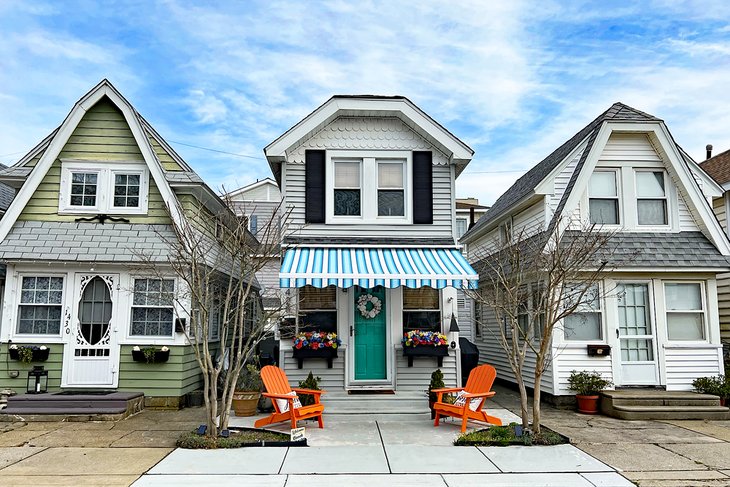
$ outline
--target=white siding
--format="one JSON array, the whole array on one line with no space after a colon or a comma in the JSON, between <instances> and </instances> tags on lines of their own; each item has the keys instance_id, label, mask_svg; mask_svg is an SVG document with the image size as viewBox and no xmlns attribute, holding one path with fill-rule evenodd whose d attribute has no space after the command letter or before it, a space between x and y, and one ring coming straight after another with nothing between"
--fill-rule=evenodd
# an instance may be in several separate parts
<instances>
[{"instance_id":1,"label":"white siding","mask_svg":"<svg viewBox=\"0 0 730 487\"><path fill-rule=\"evenodd\" d=\"M505 353L499 342L500 330L493 311L486 306L481 320L483 332L481 337L475 342L480 351L479 358L479 364L487 363L495 367L497 371L497 377L512 382L516 382ZM534 383L534 373L535 363L534 354L528 352L523 369L523 375L525 383L528 387L533 387ZM549 364L544 373L541 379L542 387L542 391L549 393L553 393L553 365Z\"/></svg>"},{"instance_id":2,"label":"white siding","mask_svg":"<svg viewBox=\"0 0 730 487\"><path fill-rule=\"evenodd\" d=\"M437 364L437 359L430 357L413 357L413 367L408 367L408 362L401 349L396 349L396 386L397 390L413 391L426 391L429 385L432 372L439 368ZM448 357L444 357L443 362L443 366L440 368L444 375L444 382L446 387L456 387L456 373L457 369L455 351L450 349Z\"/></svg>"},{"instance_id":3,"label":"white siding","mask_svg":"<svg viewBox=\"0 0 730 487\"><path fill-rule=\"evenodd\" d=\"M525 237L533 235L545 229L545 219L544 202L540 201L524 210L513 217L513 234L516 236L523 236Z\"/></svg>"},{"instance_id":4,"label":"white siding","mask_svg":"<svg viewBox=\"0 0 730 487\"><path fill-rule=\"evenodd\" d=\"M322 379L320 387L325 390L329 389L332 390L343 389L345 384L344 380L345 376L345 350L339 350L337 358L333 359L333 368L327 369L327 361L323 359L304 359L302 369L297 369L297 360L293 357L290 341L286 340L286 345L282 343L282 350L284 357L283 364L283 368L291 385L296 387L299 381L305 380L311 370L314 376Z\"/></svg>"},{"instance_id":5,"label":"white siding","mask_svg":"<svg viewBox=\"0 0 730 487\"><path fill-rule=\"evenodd\" d=\"M553 351L556 376L555 375L556 390L555 395L569 395L575 393L568 388L568 379L572 370L583 371L596 371L600 373L604 379L613 380L612 356L600 357L588 357L586 345L579 346L573 345L566 345L561 347L554 347ZM555 333L562 333L562 330L555 329ZM618 353L616 349L612 349L611 353Z\"/></svg>"},{"instance_id":6,"label":"white siding","mask_svg":"<svg viewBox=\"0 0 730 487\"><path fill-rule=\"evenodd\" d=\"M464 337L472 341L474 340L473 334L474 332L473 315L473 300L469 298L463 290L457 289L457 295L458 313L457 320L460 331L460 336Z\"/></svg>"},{"instance_id":7,"label":"white siding","mask_svg":"<svg viewBox=\"0 0 730 487\"><path fill-rule=\"evenodd\" d=\"M568 163L554 178L554 192L548 199L548 203L550 210L550 214L553 215L557 209L560 201L563 196L577 165L585 149L586 144L583 144Z\"/></svg>"},{"instance_id":8,"label":"white siding","mask_svg":"<svg viewBox=\"0 0 730 487\"><path fill-rule=\"evenodd\" d=\"M679 347L675 348L668 345L665 349L666 377L666 390L692 390L692 380L701 377L714 376L724 373L721 369L722 359L722 350L721 346L699 348Z\"/></svg>"},{"instance_id":9,"label":"white siding","mask_svg":"<svg viewBox=\"0 0 730 487\"><path fill-rule=\"evenodd\" d=\"M288 234L294 236L312 236L326 238L332 236L391 237L396 233L398 237L453 238L452 229L451 170L449 166L433 165L433 193L434 223L429 225L388 225L376 224L372 225L334 224L305 224L305 166L301 164L295 164L287 163L285 171L285 198L286 208L291 211L288 221Z\"/></svg>"}]
</instances>

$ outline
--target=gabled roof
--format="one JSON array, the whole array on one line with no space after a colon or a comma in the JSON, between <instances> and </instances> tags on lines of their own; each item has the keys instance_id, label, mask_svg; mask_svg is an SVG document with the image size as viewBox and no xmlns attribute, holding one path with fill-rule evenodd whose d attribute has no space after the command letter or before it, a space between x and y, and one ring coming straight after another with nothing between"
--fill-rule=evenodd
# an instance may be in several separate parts
<instances>
[{"instance_id":1,"label":"gabled roof","mask_svg":"<svg viewBox=\"0 0 730 487\"><path fill-rule=\"evenodd\" d=\"M724 185L730 182L730 149L714 156L699 164L700 167L715 181L720 185Z\"/></svg>"},{"instance_id":2,"label":"gabled roof","mask_svg":"<svg viewBox=\"0 0 730 487\"><path fill-rule=\"evenodd\" d=\"M488 211L462 238L472 235L505 215L508 210L534 193L535 188L584 141L588 140L589 145L584 152L583 162L590 149L593 141L603 123L609 121L635 122L639 123L650 122L660 122L661 120L651 115L621 103L617 102L591 122L531 169L514 183L506 192L501 195Z\"/></svg>"},{"instance_id":3,"label":"gabled roof","mask_svg":"<svg viewBox=\"0 0 730 487\"><path fill-rule=\"evenodd\" d=\"M457 175L473 157L474 152L471 148L404 96L356 95L335 95L328 100L264 148L264 152L271 167L276 180L280 182L281 171L280 166L286 157L286 152L300 141L309 138L322 128L340 116L360 116L397 117L417 133L448 156L451 162L457 165Z\"/></svg>"},{"instance_id":4,"label":"gabled roof","mask_svg":"<svg viewBox=\"0 0 730 487\"><path fill-rule=\"evenodd\" d=\"M72 133L88 110L105 97L121 111L150 170L150 175L170 209L173 220L180 223L183 219L181 210L168 178L169 172L165 170L149 139L154 139L178 164L183 171L176 171L181 177L172 179L176 186L194 187L201 196L201 201L215 211L225 207L217 196L192 170L189 166L150 125L107 79L103 79L77 102L59 127L57 128L12 167L0 171L0 179L20 186L17 196L9 208L5 218L0 221L0 241L6 237L13 225L65 145ZM34 166L28 165L37 156L41 157Z\"/></svg>"},{"instance_id":5,"label":"gabled roof","mask_svg":"<svg viewBox=\"0 0 730 487\"><path fill-rule=\"evenodd\" d=\"M226 193L225 197L233 198L249 191L265 185L273 185L278 191L279 189L278 185L275 180L269 177L262 179Z\"/></svg>"}]
</instances>

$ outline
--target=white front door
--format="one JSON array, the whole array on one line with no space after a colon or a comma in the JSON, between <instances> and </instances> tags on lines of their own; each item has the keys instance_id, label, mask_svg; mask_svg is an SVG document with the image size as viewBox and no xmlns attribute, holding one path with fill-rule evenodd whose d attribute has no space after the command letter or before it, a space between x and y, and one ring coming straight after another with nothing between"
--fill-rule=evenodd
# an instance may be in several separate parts
<instances>
[{"instance_id":1,"label":"white front door","mask_svg":"<svg viewBox=\"0 0 730 487\"><path fill-rule=\"evenodd\" d=\"M620 283L617 288L618 302L618 322L617 335L619 340L620 356L620 373L616 385L640 385L651 386L659 384L659 375L656 344L656 334L651 311L649 288L648 283Z\"/></svg>"},{"instance_id":2,"label":"white front door","mask_svg":"<svg viewBox=\"0 0 730 487\"><path fill-rule=\"evenodd\" d=\"M74 299L70 320L70 336L69 349L66 357L62 383L64 387L82 387L113 388L117 387L119 356L119 348L117 344L117 336L116 323L119 281L119 274L76 274L74 286Z\"/></svg>"}]
</instances>

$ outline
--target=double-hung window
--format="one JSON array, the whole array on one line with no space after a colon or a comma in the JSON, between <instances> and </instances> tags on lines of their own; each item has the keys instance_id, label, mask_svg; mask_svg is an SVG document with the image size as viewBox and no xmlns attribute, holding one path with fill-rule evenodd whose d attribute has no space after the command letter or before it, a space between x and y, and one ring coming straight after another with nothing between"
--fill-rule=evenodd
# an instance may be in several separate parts
<instances>
[{"instance_id":1,"label":"double-hung window","mask_svg":"<svg viewBox=\"0 0 730 487\"><path fill-rule=\"evenodd\" d=\"M347 160L336 160L334 163L334 215L341 216L361 216L361 161Z\"/></svg>"},{"instance_id":2,"label":"double-hung window","mask_svg":"<svg viewBox=\"0 0 730 487\"><path fill-rule=\"evenodd\" d=\"M563 319L564 340L568 341L593 341L602 340L602 312L600 298L599 285L590 286L587 290L584 286L576 285L567 285L564 290L564 299L568 307L576 306L575 311Z\"/></svg>"},{"instance_id":3,"label":"double-hung window","mask_svg":"<svg viewBox=\"0 0 730 487\"><path fill-rule=\"evenodd\" d=\"M61 328L63 293L63 287L64 281L63 277L43 276L22 276L19 308L18 311L17 334L40 335L59 335Z\"/></svg>"},{"instance_id":4,"label":"double-hung window","mask_svg":"<svg viewBox=\"0 0 730 487\"><path fill-rule=\"evenodd\" d=\"M667 197L666 188L665 172L662 170L648 171L642 170L635 173L636 181L637 213L637 219L638 225L648 225L659 226L668 225Z\"/></svg>"},{"instance_id":5,"label":"double-hung window","mask_svg":"<svg viewBox=\"0 0 730 487\"><path fill-rule=\"evenodd\" d=\"M377 162L378 177L378 216L394 216L401 217L405 216L405 192L404 188L405 170L405 165L403 161L397 160L385 160Z\"/></svg>"},{"instance_id":6,"label":"double-hung window","mask_svg":"<svg viewBox=\"0 0 730 487\"><path fill-rule=\"evenodd\" d=\"M705 340L705 314L702 283L697 282L693 283L664 283L667 324L667 332L669 340L686 341L700 341Z\"/></svg>"},{"instance_id":7,"label":"double-hung window","mask_svg":"<svg viewBox=\"0 0 730 487\"><path fill-rule=\"evenodd\" d=\"M466 233L467 229L467 219L458 217L456 219L456 238L458 239Z\"/></svg>"},{"instance_id":8,"label":"double-hung window","mask_svg":"<svg viewBox=\"0 0 730 487\"><path fill-rule=\"evenodd\" d=\"M617 172L613 170L602 170L593 172L590 179L588 192L589 204L589 210L590 222L593 224L606 225L620 225L619 198L617 179Z\"/></svg>"},{"instance_id":9,"label":"double-hung window","mask_svg":"<svg viewBox=\"0 0 730 487\"><path fill-rule=\"evenodd\" d=\"M168 279L141 278L142 279L134 279L133 296L131 315L131 336L157 336L172 337L174 325L174 279Z\"/></svg>"},{"instance_id":10,"label":"double-hung window","mask_svg":"<svg viewBox=\"0 0 730 487\"><path fill-rule=\"evenodd\" d=\"M94 162L64 161L62 165L61 176L61 189L59 197L59 213L100 213L123 214L142 214L147 211L148 201L149 174L146 165L137 163L111 163L107 161Z\"/></svg>"},{"instance_id":11,"label":"double-hung window","mask_svg":"<svg viewBox=\"0 0 730 487\"><path fill-rule=\"evenodd\" d=\"M328 223L359 224L408 224L412 218L412 195L410 184L412 178L411 153L403 151L327 151L328 167L326 174L327 195L325 199L326 216Z\"/></svg>"}]
</instances>

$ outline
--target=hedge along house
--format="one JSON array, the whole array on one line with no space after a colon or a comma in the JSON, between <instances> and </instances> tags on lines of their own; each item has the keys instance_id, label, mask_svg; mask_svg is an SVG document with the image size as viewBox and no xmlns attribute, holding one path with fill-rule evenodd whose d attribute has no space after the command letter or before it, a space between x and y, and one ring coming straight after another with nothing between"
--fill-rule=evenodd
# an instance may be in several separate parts
<instances>
[{"instance_id":1,"label":"hedge along house","mask_svg":"<svg viewBox=\"0 0 730 487\"><path fill-rule=\"evenodd\" d=\"M43 365L49 373L48 389L95 389L144 392L147 406L179 407L186 394L201 388L202 378L192 350L182 331L188 317L172 300L182 285L173 276L149 275L140 266L141 254L163 266L170 258L171 244L176 239L173 224L210 232L197 216L202 212L211 216L227 211L223 203L107 80L103 80L77 102L62 124L16 164L0 173L0 181L19 189L17 195L0 224L0 258L8 265L1 326L0 387L25 392L27 365L8 358L8 344L46 346L51 350L47 361L33 365ZM169 347L167 363L151 364L134 362L132 351L135 346Z\"/></svg>"},{"instance_id":2,"label":"hedge along house","mask_svg":"<svg viewBox=\"0 0 730 487\"><path fill-rule=\"evenodd\" d=\"M404 97L358 96L334 96L264 149L282 194L287 217L283 240L285 250L279 277L280 288L288 292L291 315L297 330L335 332L343 342L331 362L307 358L300 367L293 353L291 337L282 336L280 362L291 381L301 380L310 371L321 378L327 391L384 390L421 396L440 360L433 357L415 357L410 366L400 343L405 331L418 330L449 333L453 316L458 323L457 288L476 284L477 275L457 249L455 237L455 180L472 158L472 150ZM458 347L441 359L446 384L456 385L460 366ZM449 337L458 346L457 332Z\"/></svg>"},{"instance_id":3,"label":"hedge along house","mask_svg":"<svg viewBox=\"0 0 730 487\"><path fill-rule=\"evenodd\" d=\"M555 396L570 395L567 380L572 370L598 371L618 387L641 386L664 388L669 391L690 390L694 378L724 373L719 321L716 274L727 271L730 242L712 212L711 201L723 192L675 142L662 120L617 102L519 179L462 238L472 259L498 251L513 235L526 236L558 231L579 231L591 223L616 233L610 238L611 253L608 272L600 282L596 300L564 320L554 331L549 367L543 377L542 390ZM514 377L496 337L501 333L492 309L478 309L480 360L494 365L502 378ZM528 386L533 387L534 358L527 357L524 375ZM592 346L610 347L610 353L592 357Z\"/></svg>"}]
</instances>

